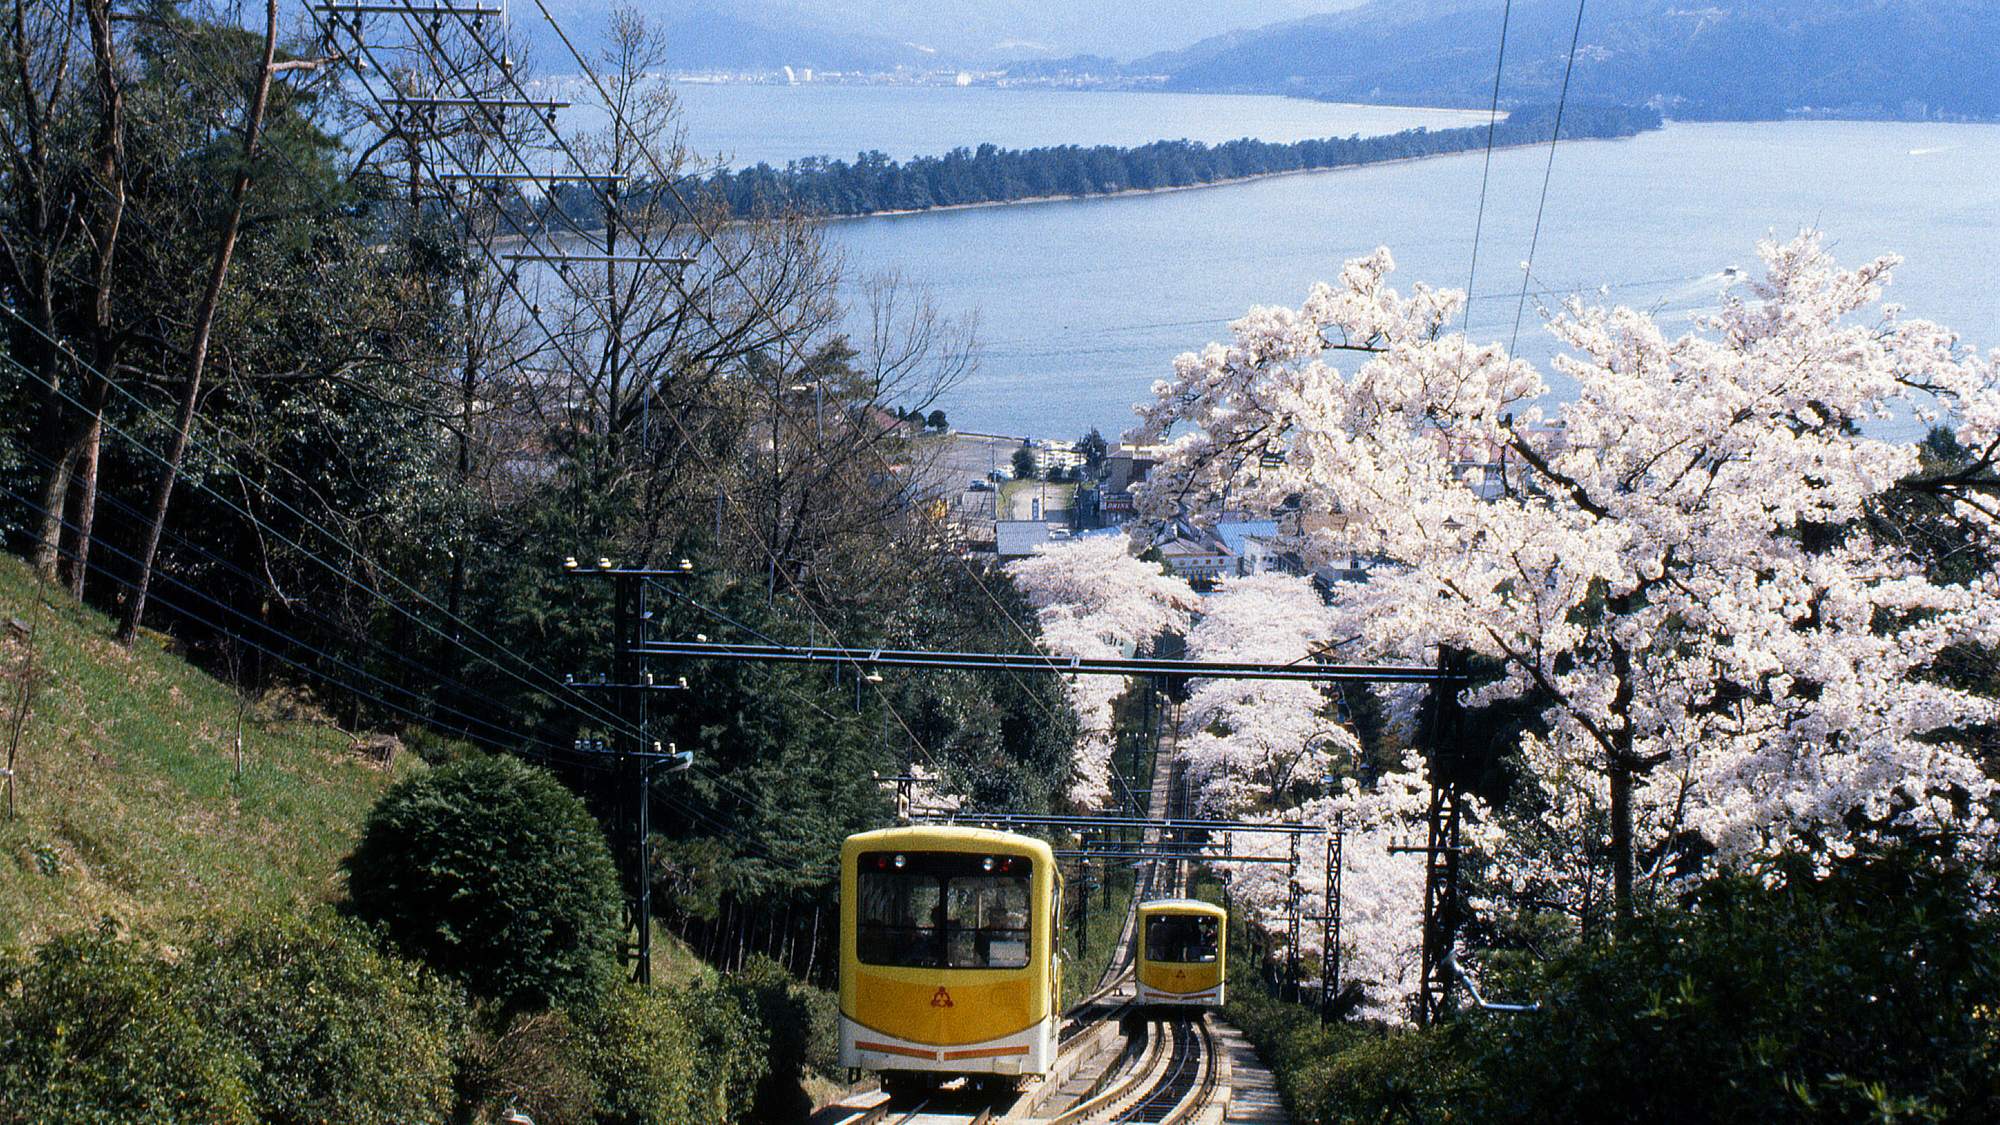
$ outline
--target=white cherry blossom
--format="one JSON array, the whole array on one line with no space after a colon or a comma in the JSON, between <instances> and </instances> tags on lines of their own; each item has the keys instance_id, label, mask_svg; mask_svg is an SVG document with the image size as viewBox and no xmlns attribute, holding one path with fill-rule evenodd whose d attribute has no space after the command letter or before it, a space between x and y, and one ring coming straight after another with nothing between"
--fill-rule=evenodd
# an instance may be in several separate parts
<instances>
[{"instance_id":1,"label":"white cherry blossom","mask_svg":"<svg viewBox=\"0 0 2000 1125\"><path fill-rule=\"evenodd\" d=\"M1765 276L1727 295L1718 313L1671 337L1645 312L1566 303L1549 324L1572 397L1549 404L1545 377L1530 363L1452 332L1464 295L1419 285L1406 296L1390 288L1387 250L1348 263L1337 284L1316 286L1299 309L1255 308L1232 326L1232 341L1178 357L1133 438L1172 442L1172 452L1138 493L1142 515L1161 520L1228 506L1279 514L1309 560L1357 555L1391 561L1336 606L1357 658L1429 659L1439 644L1467 649L1496 663L1502 674L1467 703L1526 696L1543 705L1543 732L1523 749L1555 817L1579 833L1608 811L1616 881L1624 891L1685 857L1679 844L1696 840L1720 862L1842 836L1855 817L1916 829L1966 828L1982 817L1993 785L1945 731L1995 717L1994 702L1935 684L1921 675L1947 645L2000 638L2000 584L1990 576L1967 587L1934 582L1898 543L1877 538L1861 517L1920 468L1911 444L1872 436L1870 428L1899 413L1939 419L1989 469L2000 444L2000 354L1976 354L1948 331L1885 308L1868 317L1896 260L1841 268L1813 233L1760 247ZM1991 496L1966 488L1942 488L1977 535L1992 535Z\"/></svg>"},{"instance_id":2,"label":"white cherry blossom","mask_svg":"<svg viewBox=\"0 0 2000 1125\"><path fill-rule=\"evenodd\" d=\"M1039 547L1035 555L1007 567L1011 578L1037 612L1043 646L1056 655L1095 659L1128 656L1160 634L1185 632L1196 597L1185 581L1163 574L1158 566L1133 558L1123 537L1091 537ZM1113 706L1128 681L1114 676L1078 675L1065 677L1069 699L1079 721L1081 742L1076 751L1068 799L1081 808L1103 808L1111 797Z\"/></svg>"}]
</instances>

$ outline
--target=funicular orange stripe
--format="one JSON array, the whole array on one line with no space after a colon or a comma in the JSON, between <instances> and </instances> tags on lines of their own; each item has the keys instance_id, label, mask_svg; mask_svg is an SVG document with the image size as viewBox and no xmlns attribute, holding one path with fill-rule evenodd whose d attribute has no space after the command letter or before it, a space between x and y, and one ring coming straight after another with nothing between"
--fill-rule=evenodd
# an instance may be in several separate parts
<instances>
[{"instance_id":1,"label":"funicular orange stripe","mask_svg":"<svg viewBox=\"0 0 2000 1125\"><path fill-rule=\"evenodd\" d=\"M1024 1044L1015 1046L945 1051L942 1055L943 1060L952 1060L999 1057L1017 1055L1026 1055L1030 1048Z\"/></svg>"},{"instance_id":2,"label":"funicular orange stripe","mask_svg":"<svg viewBox=\"0 0 2000 1125\"><path fill-rule=\"evenodd\" d=\"M890 1053L915 1058L937 1061L939 1057L937 1051L909 1048L888 1044L857 1040L854 1045L859 1049Z\"/></svg>"}]
</instances>

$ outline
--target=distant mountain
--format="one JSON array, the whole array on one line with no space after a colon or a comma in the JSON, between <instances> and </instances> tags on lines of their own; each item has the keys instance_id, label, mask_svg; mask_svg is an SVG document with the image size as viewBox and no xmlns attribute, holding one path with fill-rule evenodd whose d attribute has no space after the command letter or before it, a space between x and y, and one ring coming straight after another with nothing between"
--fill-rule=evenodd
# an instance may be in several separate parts
<instances>
[{"instance_id":1,"label":"distant mountain","mask_svg":"<svg viewBox=\"0 0 2000 1125\"><path fill-rule=\"evenodd\" d=\"M1585 11L1571 94L1591 101L1655 105L1672 116L1687 118L1767 118L1806 114L1882 117L1943 116L2000 117L2000 0L1591 0ZM1138 59L1126 71L1165 76L1170 89L1281 92L1341 100L1480 106L1491 97L1495 54L1501 24L1502 0L1373 0L1360 8L1211 37L1185 49ZM1576 0L1514 0L1508 34L1502 104L1550 101L1557 95L1577 9Z\"/></svg>"},{"instance_id":2,"label":"distant mountain","mask_svg":"<svg viewBox=\"0 0 2000 1125\"><path fill-rule=\"evenodd\" d=\"M1127 59L1150 52L1181 47L1223 31L1353 7L1362 0L1123 0L1113 3L1070 0L984 0L951 3L934 0L733 0L728 10L766 22L776 13L796 24L847 29L932 48L943 57L971 64L1093 53Z\"/></svg>"},{"instance_id":3,"label":"distant mountain","mask_svg":"<svg viewBox=\"0 0 2000 1125\"><path fill-rule=\"evenodd\" d=\"M657 22L667 41L670 67L675 70L763 71L787 66L846 71L888 71L900 66L928 67L936 64L935 52L887 36L799 21L780 11L738 13L757 7L751 4L677 4L645 9L649 19ZM593 0L549 0L549 10L580 49L594 53L607 43L613 6ZM533 46L544 70L557 74L570 68L568 51L551 36L536 37ZM532 36L546 32L546 24L538 19L517 21Z\"/></svg>"},{"instance_id":4,"label":"distant mountain","mask_svg":"<svg viewBox=\"0 0 2000 1125\"><path fill-rule=\"evenodd\" d=\"M1146 53L1178 48L1230 28L1260 25L1354 6L1363 0L1128 0L1118 3L1078 3L1074 0L981 0L977 3L940 3L935 0L696 0L692 3L632 0L646 15L667 25L673 39L675 69L768 69L785 65L845 70L886 70L899 66L991 66L1013 61L1096 53L1126 60ZM601 0L544 0L566 29L582 43L600 43L614 4ZM520 25L532 32L538 20L522 20Z\"/></svg>"}]
</instances>

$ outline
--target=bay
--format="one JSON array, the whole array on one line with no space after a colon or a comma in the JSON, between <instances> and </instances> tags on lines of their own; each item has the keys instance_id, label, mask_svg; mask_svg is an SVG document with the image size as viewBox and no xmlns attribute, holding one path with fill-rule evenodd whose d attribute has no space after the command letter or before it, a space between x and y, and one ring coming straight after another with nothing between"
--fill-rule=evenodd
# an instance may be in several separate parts
<instances>
[{"instance_id":1,"label":"bay","mask_svg":"<svg viewBox=\"0 0 2000 1125\"><path fill-rule=\"evenodd\" d=\"M2000 125L1845 122L1677 124L1627 141L1564 143L1556 151L1538 238L1535 232L1547 147L1494 153L1483 221L1478 218L1483 154L1475 153L1168 193L1005 206L838 221L827 228L856 276L893 271L927 286L945 312L978 318L981 367L940 405L958 428L1069 438L1094 425L1113 435L1132 423L1131 405L1169 372L1173 355L1225 336L1227 323L1254 304L1296 304L1347 259L1387 244L1400 264L1396 284L1466 285L1476 221L1482 223L1470 331L1479 340L1512 338L1525 260L1535 239L1533 276L1518 329L1521 354L1545 363L1551 349L1536 308L1572 294L1650 309L1675 331L1717 303L1731 269L1754 270L1756 240L1817 226L1841 260L1852 265L1891 251L1906 258L1887 297L1987 348L2000 341ZM929 152L956 143L940 135Z\"/></svg>"}]
</instances>

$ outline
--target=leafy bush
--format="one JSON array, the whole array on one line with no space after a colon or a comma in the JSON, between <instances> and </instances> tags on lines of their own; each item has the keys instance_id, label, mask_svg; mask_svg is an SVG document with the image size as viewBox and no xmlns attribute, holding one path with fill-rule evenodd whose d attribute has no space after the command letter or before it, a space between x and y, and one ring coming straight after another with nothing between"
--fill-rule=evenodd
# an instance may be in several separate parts
<instances>
[{"instance_id":1,"label":"leafy bush","mask_svg":"<svg viewBox=\"0 0 2000 1125\"><path fill-rule=\"evenodd\" d=\"M1939 855L1913 848L1837 861L1822 875L1804 858L1786 858L1758 877L1730 875L1705 884L1682 908L1662 911L1618 940L1590 943L1554 961L1540 976L1544 1012L1523 1019L1487 1018L1474 1036L1497 1118L1607 1116L1629 1120L2000 1120L2000 927L1973 872Z\"/></svg>"},{"instance_id":2,"label":"leafy bush","mask_svg":"<svg viewBox=\"0 0 2000 1125\"><path fill-rule=\"evenodd\" d=\"M755 1105L758 1087L771 1068L771 1029L760 1023L754 990L742 983L728 979L684 992L681 1008L702 1059L700 1097L703 1114L698 1119L707 1122L733 1121L747 1117Z\"/></svg>"},{"instance_id":3,"label":"leafy bush","mask_svg":"<svg viewBox=\"0 0 2000 1125\"><path fill-rule=\"evenodd\" d=\"M530 1013L518 1013L497 1029L478 1019L470 1022L460 1048L455 1121L494 1122L503 1118L511 1107L525 1112L539 1125L596 1125L605 1088L592 1068L595 1059L594 1044L588 1032L562 1008Z\"/></svg>"},{"instance_id":4,"label":"leafy bush","mask_svg":"<svg viewBox=\"0 0 2000 1125\"><path fill-rule=\"evenodd\" d=\"M810 987L791 977L778 963L763 956L753 956L731 983L752 1002L758 1021L769 1035L768 1066L758 1085L746 1120L775 1124L804 1120L811 1108L800 1084L810 1071L831 1075L838 1065L837 999L829 992Z\"/></svg>"},{"instance_id":5,"label":"leafy bush","mask_svg":"<svg viewBox=\"0 0 2000 1125\"><path fill-rule=\"evenodd\" d=\"M1351 1031L1352 1041L1307 1047L1313 1032L1298 1025L1260 1029L1276 1041L1269 1053L1297 1120L1316 1122L1407 1121L1649 1121L1701 1122L2000 1121L2000 920L1991 912L1987 876L1924 849L1902 849L1837 861L1822 872L1806 859L1786 858L1761 873L1714 878L1681 903L1643 918L1616 937L1586 942L1496 985L1498 991L1535 994L1543 1010L1528 1014L1471 1013L1432 1031Z\"/></svg>"},{"instance_id":6,"label":"leafy bush","mask_svg":"<svg viewBox=\"0 0 2000 1125\"><path fill-rule=\"evenodd\" d=\"M325 916L269 919L232 932L208 932L184 967L186 1008L201 1015L204 1024L229 1039L250 1064L246 1076L257 1119L270 1125L302 1125L330 1121L444 1121L452 1100L455 1044L463 1027L465 1007L459 991L413 964L382 954L354 924Z\"/></svg>"},{"instance_id":7,"label":"leafy bush","mask_svg":"<svg viewBox=\"0 0 2000 1125\"><path fill-rule=\"evenodd\" d=\"M744 984L727 982L682 990L648 989L621 983L576 1017L589 1040L589 1069L602 1089L597 1120L605 1125L705 1125L753 1118L761 1084L775 1070L770 1030L758 1020L758 989ZM803 1119L795 1105L786 1121Z\"/></svg>"},{"instance_id":8,"label":"leafy bush","mask_svg":"<svg viewBox=\"0 0 2000 1125\"><path fill-rule=\"evenodd\" d=\"M618 879L600 830L583 803L545 772L511 759L488 757L457 761L393 786L370 813L360 841L346 862L353 912L381 926L399 950L463 981L474 993L515 1011L591 1003L614 974L614 953L620 932Z\"/></svg>"},{"instance_id":9,"label":"leafy bush","mask_svg":"<svg viewBox=\"0 0 2000 1125\"><path fill-rule=\"evenodd\" d=\"M119 939L108 923L96 931L58 937L0 969L0 1123L120 1123L145 1120L245 1123L256 1121L244 1075L248 1065L225 1037L207 1030L204 1018L177 994L173 972L163 959Z\"/></svg>"},{"instance_id":10,"label":"leafy bush","mask_svg":"<svg viewBox=\"0 0 2000 1125\"><path fill-rule=\"evenodd\" d=\"M646 989L622 983L606 994L602 1002L579 1018L588 1037L588 1068L602 1088L597 1119L603 1125L693 1125L727 1118L711 1117L707 1111L714 1102L705 1092L712 1071L682 1010L687 1005L667 989Z\"/></svg>"}]
</instances>

